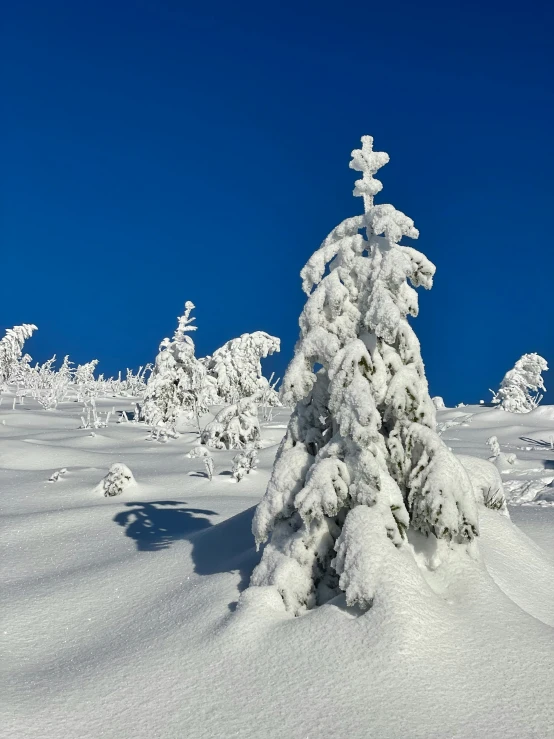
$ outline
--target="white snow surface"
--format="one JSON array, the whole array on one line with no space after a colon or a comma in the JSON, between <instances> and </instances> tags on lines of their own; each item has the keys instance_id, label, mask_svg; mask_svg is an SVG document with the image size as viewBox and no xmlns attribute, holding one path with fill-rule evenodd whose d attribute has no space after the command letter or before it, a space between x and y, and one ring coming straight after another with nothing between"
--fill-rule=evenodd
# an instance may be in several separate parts
<instances>
[{"instance_id":1,"label":"white snow surface","mask_svg":"<svg viewBox=\"0 0 554 739\"><path fill-rule=\"evenodd\" d=\"M503 454L517 454L517 461L501 475L513 505L508 517L480 507L480 560L458 554L446 581L432 566L431 541L418 534L410 538L416 557L405 551L376 592L372 607L365 613L347 606L342 596L297 618L287 615L273 588L245 588L258 559L251 531L253 511L265 490L275 453L288 421L288 410L278 408L271 423L263 424L259 466L238 484L231 477L233 451L214 450L215 475L209 482L201 459L186 457L197 438L192 429L166 444L148 441L145 425L115 422L94 432L79 428L81 407L75 403L63 403L54 411L41 410L33 400L14 407L5 401L0 407L0 495L2 534L2 685L1 716L2 736L18 739L163 739L207 738L360 739L548 738L554 736L554 504L520 489L531 482L543 492L554 478L554 407L544 406L522 416L478 405L438 411L438 423L462 421L443 430L443 440L457 453L489 458L488 437L497 436ZM95 487L115 462L131 468L137 483L115 497L105 497ZM97 401L102 409L132 410L129 399ZM60 467L68 471L53 484L47 480Z\"/></svg>"}]
</instances>

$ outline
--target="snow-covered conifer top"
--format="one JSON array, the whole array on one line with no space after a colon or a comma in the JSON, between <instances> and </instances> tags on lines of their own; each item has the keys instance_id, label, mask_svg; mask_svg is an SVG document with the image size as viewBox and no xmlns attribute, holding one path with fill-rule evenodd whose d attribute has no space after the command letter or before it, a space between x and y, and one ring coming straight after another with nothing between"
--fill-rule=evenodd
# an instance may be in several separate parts
<instances>
[{"instance_id":1,"label":"snow-covered conifer top","mask_svg":"<svg viewBox=\"0 0 554 739\"><path fill-rule=\"evenodd\" d=\"M190 325L196 320L195 317L190 317L190 313L196 306L190 301L186 301L185 306L185 311L183 315L178 317L178 325L173 336L175 341L190 341L192 340L184 335L188 332L197 330L197 326Z\"/></svg>"}]
</instances>

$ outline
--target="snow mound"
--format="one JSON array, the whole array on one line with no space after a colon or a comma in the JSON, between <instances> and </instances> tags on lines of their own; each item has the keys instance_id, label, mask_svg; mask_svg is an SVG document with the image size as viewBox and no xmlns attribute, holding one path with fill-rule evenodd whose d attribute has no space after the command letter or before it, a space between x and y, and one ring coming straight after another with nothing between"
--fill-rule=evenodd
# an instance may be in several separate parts
<instances>
[{"instance_id":1,"label":"snow mound","mask_svg":"<svg viewBox=\"0 0 554 739\"><path fill-rule=\"evenodd\" d=\"M554 406L550 405L546 405L542 406L539 406L525 415L525 423L532 423L548 421L554 421Z\"/></svg>"}]
</instances>

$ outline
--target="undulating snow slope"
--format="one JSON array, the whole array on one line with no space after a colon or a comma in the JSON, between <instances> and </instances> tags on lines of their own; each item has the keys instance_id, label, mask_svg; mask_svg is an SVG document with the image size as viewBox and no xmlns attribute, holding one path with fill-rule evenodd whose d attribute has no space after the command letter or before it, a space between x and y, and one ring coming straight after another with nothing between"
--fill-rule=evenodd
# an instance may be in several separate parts
<instances>
[{"instance_id":1,"label":"undulating snow slope","mask_svg":"<svg viewBox=\"0 0 554 739\"><path fill-rule=\"evenodd\" d=\"M195 438L191 431L164 445L147 441L145 427L126 422L93 432L78 429L80 407L70 402L55 411L41 411L29 403L12 408L0 405L0 484L2 564L2 733L18 739L174 739L214 737L305 739L343 738L358 739L483 737L509 739L554 737L554 506L547 501L510 508L513 522L492 511L481 510L481 562L460 558L449 581L427 566L433 558L428 541L416 536L412 541L420 568L408 552L365 615L347 607L339 600L292 620L263 588L239 598L258 559L250 531L253 509L263 492L289 413L281 409L264 428L259 470L235 484L230 475L232 452L214 452L216 475L210 484L201 460L185 457ZM524 485L533 481L541 491L554 477L554 455L548 439L554 432L554 407L544 407L522 417L483 407L468 407L439 412L440 423L464 421L445 430L442 436L455 451L487 457L486 438L497 434L503 452L519 456L505 477L515 502L525 502ZM104 498L94 488L113 462L125 462L136 476L137 487L115 498ZM48 483L52 471L68 468L58 482Z\"/></svg>"}]
</instances>

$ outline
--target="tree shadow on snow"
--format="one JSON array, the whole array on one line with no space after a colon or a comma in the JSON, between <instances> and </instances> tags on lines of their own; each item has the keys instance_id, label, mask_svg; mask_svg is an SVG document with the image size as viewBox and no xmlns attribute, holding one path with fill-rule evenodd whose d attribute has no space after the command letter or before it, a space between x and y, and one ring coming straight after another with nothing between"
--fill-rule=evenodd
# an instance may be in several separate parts
<instances>
[{"instance_id":1,"label":"tree shadow on snow","mask_svg":"<svg viewBox=\"0 0 554 739\"><path fill-rule=\"evenodd\" d=\"M523 436L519 437L521 441L532 444L538 447L542 447L552 449L552 446L550 442L542 439L535 439L528 437Z\"/></svg>"},{"instance_id":2,"label":"tree shadow on snow","mask_svg":"<svg viewBox=\"0 0 554 739\"><path fill-rule=\"evenodd\" d=\"M193 545L191 554L195 573L202 576L228 572L238 572L239 578L238 589L241 593L248 585L252 571L260 560L261 552L256 552L251 529L255 506L214 526L204 515L218 515L212 510L188 508L183 502L169 501L155 501L151 502L137 502L125 504L128 509L117 514L113 519L118 525L126 527L126 536L135 540L138 551L149 552L167 549L174 540L189 539ZM236 601L228 605L232 611L236 606Z\"/></svg>"},{"instance_id":3,"label":"tree shadow on snow","mask_svg":"<svg viewBox=\"0 0 554 739\"><path fill-rule=\"evenodd\" d=\"M209 575L226 572L238 572L239 576L238 591L241 592L248 586L251 573L260 560L261 552L256 552L252 530L252 522L255 506L218 524L211 527L193 539L192 557L196 573L200 575ZM231 611L236 608L236 601L228 605Z\"/></svg>"},{"instance_id":4,"label":"tree shadow on snow","mask_svg":"<svg viewBox=\"0 0 554 739\"><path fill-rule=\"evenodd\" d=\"M187 508L182 502L168 501L156 501L152 502L134 502L125 504L128 509L117 514L113 519L118 525L126 527L125 535L135 540L138 551L157 551L168 548L174 540L189 538L195 534L208 528L212 525L208 519L200 516L211 515L217 515L214 511L201 509Z\"/></svg>"}]
</instances>

